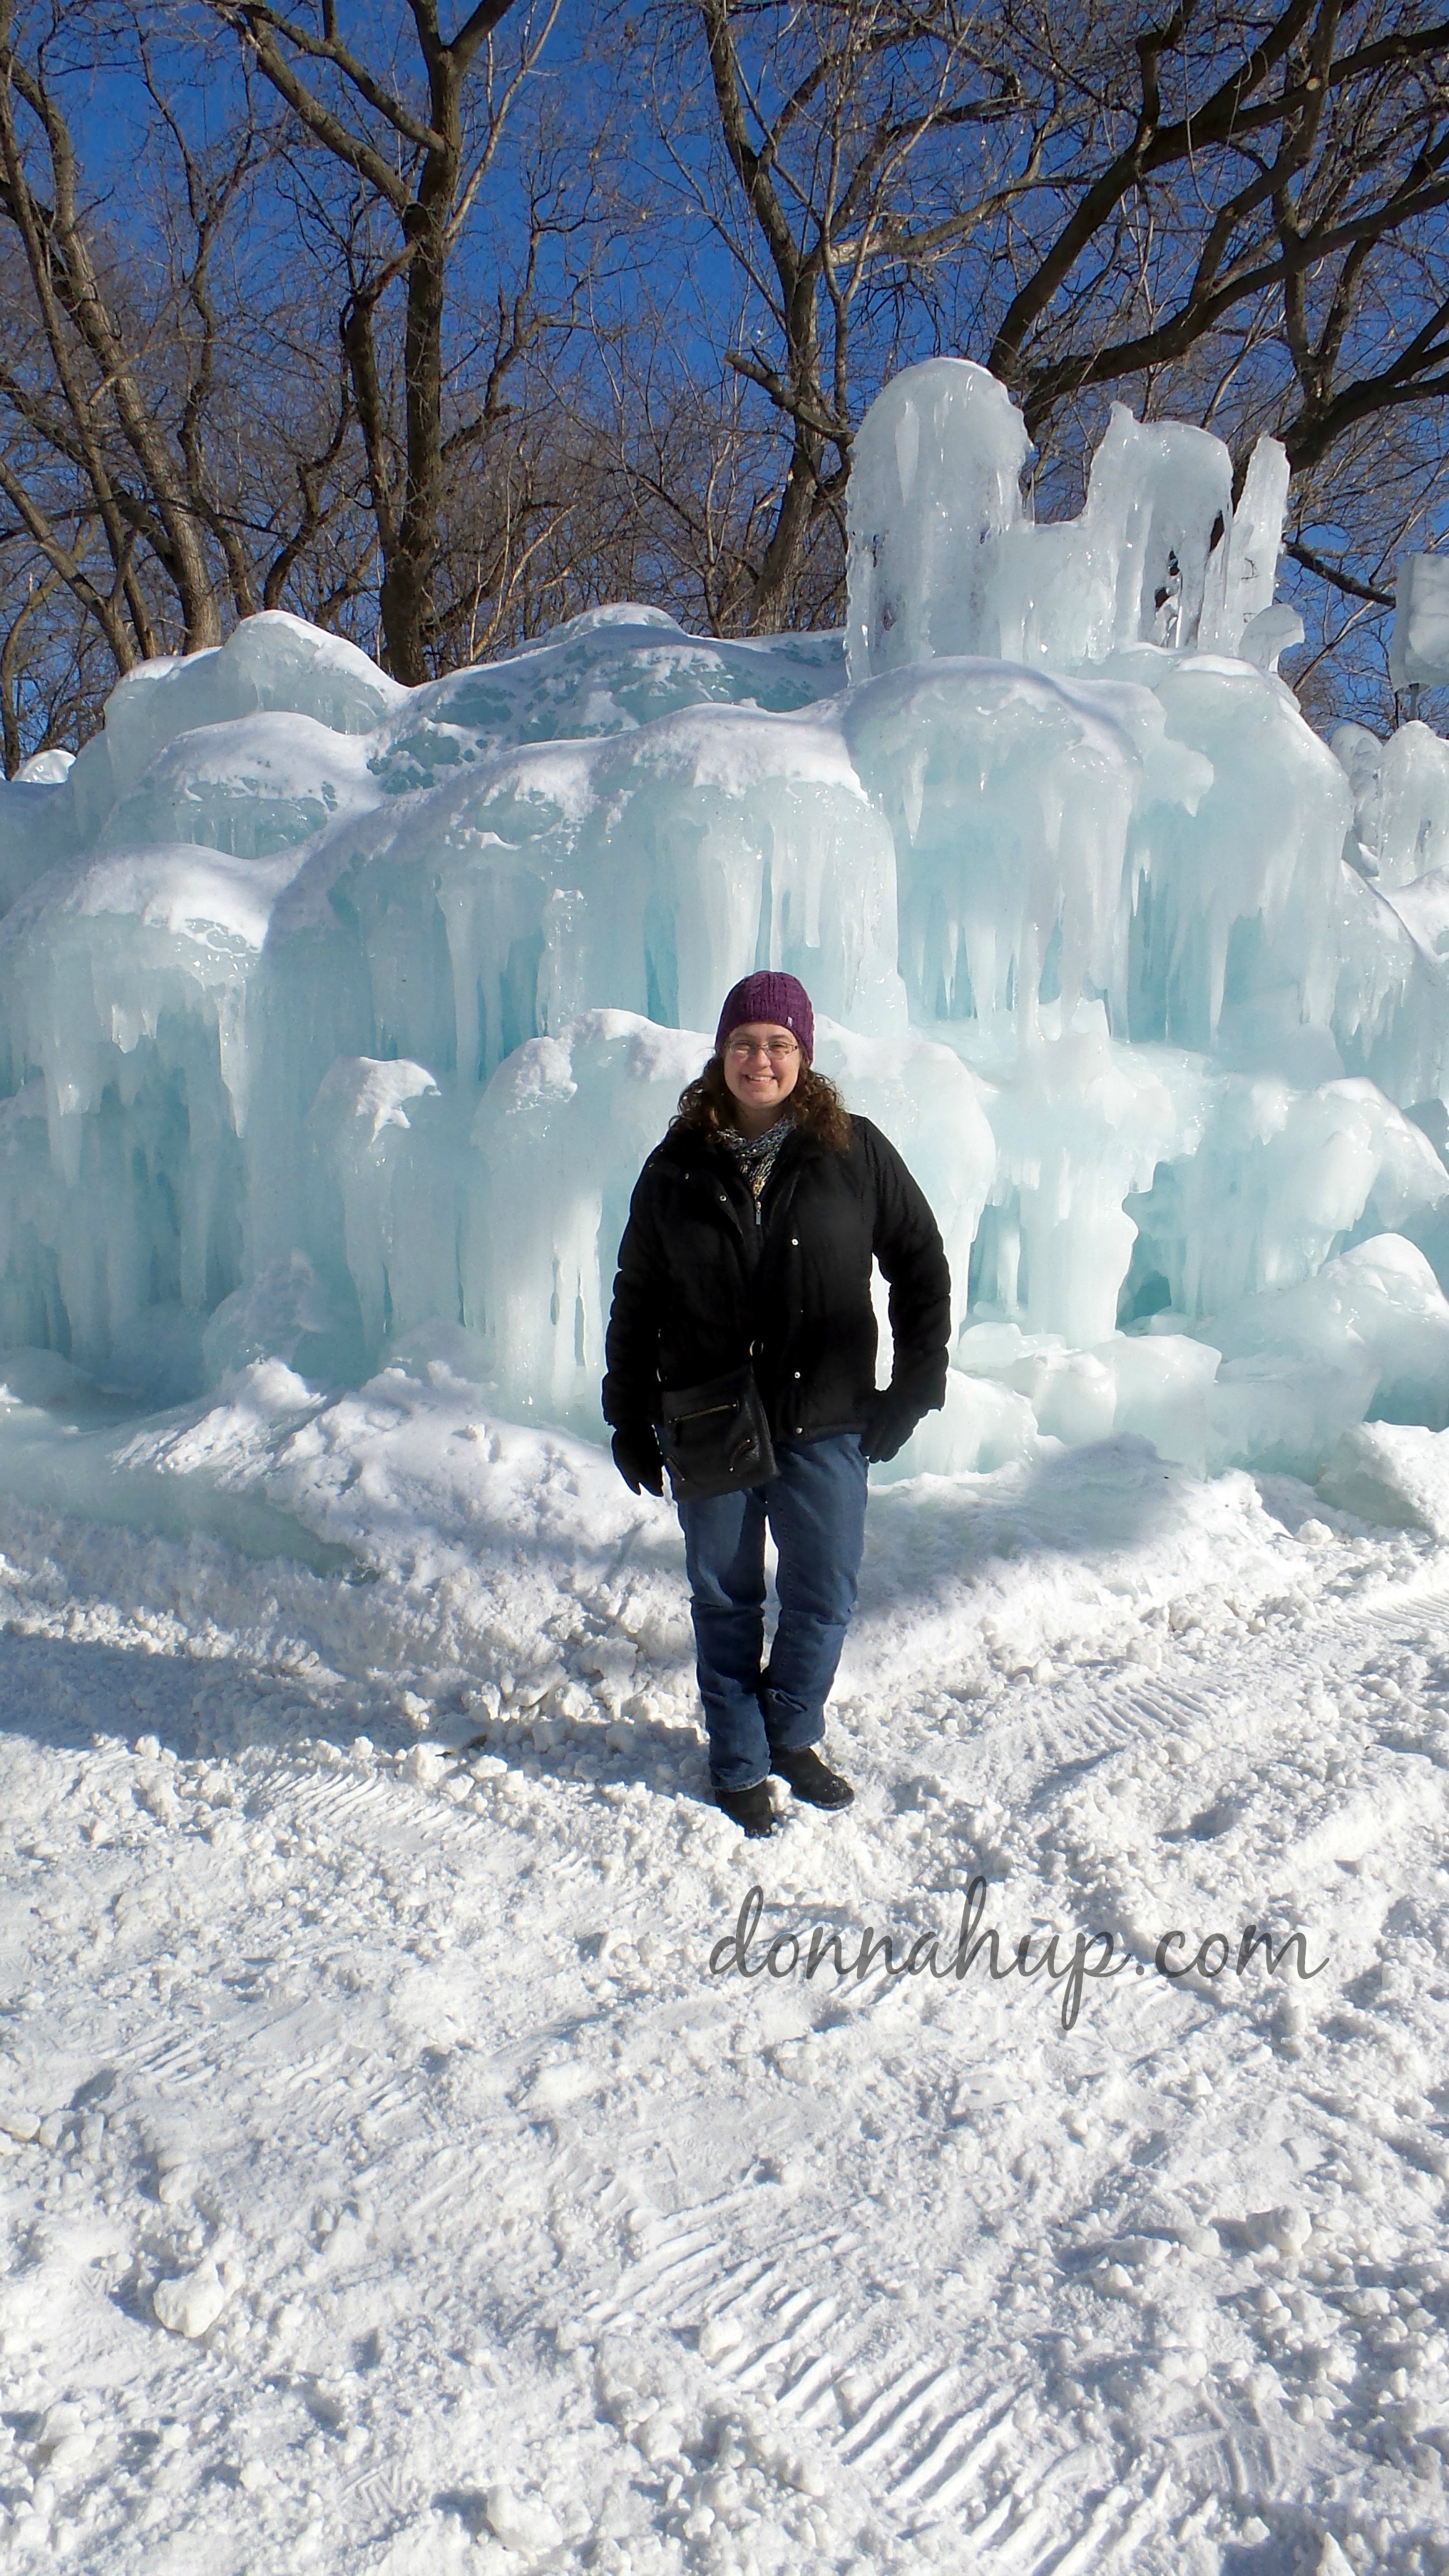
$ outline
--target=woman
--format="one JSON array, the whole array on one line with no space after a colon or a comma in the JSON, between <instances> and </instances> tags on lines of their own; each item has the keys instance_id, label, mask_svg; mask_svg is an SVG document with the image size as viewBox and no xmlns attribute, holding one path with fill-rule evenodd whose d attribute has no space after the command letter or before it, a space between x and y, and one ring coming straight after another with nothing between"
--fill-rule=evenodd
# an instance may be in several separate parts
<instances>
[{"instance_id":1,"label":"woman","mask_svg":"<svg viewBox=\"0 0 1449 2576\"><path fill-rule=\"evenodd\" d=\"M863 1541L867 1462L894 1456L924 1413L944 1403L950 1279L938 1229L926 1200L893 1147L868 1120L847 1115L833 1085L813 1070L814 1012L802 984L779 971L748 975L726 999L711 1058L638 1178L622 1243L607 1341L603 1412L614 1429L613 1456L631 1490L663 1491L659 1425L666 1395L751 1365L775 1450L768 1481L679 1503L716 1803L752 1837L774 1830L768 1775L782 1776L797 1797L824 1809L848 1806L854 1791L815 1751L852 1608ZM895 1364L888 1389L875 1391L877 1330L870 1289L873 1256L887 1279ZM763 1666L765 1526L777 1542L779 1617L768 1663Z\"/></svg>"}]
</instances>

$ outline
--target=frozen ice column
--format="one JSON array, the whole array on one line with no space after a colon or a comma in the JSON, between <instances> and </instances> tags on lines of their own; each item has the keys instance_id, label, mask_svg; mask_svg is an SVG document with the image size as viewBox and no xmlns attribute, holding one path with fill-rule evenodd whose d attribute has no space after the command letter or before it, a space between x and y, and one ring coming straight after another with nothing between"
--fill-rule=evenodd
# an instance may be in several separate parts
<instances>
[{"instance_id":1,"label":"frozen ice column","mask_svg":"<svg viewBox=\"0 0 1449 2576\"><path fill-rule=\"evenodd\" d=\"M947 656L979 656L1077 672L1134 643L1241 654L1270 668L1279 650L1302 637L1292 612L1272 607L1288 481L1287 457L1276 441L1259 440L1234 514L1232 459L1222 441L1180 422L1140 424L1118 404L1093 461L1085 505L1078 519L1037 526L1021 493L1021 476L1033 452L1023 422L1002 385L970 362L940 359L907 370L888 385L865 417L856 445L849 500L847 659L853 683L905 664Z\"/></svg>"},{"instance_id":2,"label":"frozen ice column","mask_svg":"<svg viewBox=\"0 0 1449 2576\"><path fill-rule=\"evenodd\" d=\"M910 663L953 655L999 654L992 582L1000 538L1024 518L1019 480L1033 452L1021 417L1001 383L975 363L940 358L912 367L895 376L868 410L855 443L849 492L847 667L852 683Z\"/></svg>"}]
</instances>

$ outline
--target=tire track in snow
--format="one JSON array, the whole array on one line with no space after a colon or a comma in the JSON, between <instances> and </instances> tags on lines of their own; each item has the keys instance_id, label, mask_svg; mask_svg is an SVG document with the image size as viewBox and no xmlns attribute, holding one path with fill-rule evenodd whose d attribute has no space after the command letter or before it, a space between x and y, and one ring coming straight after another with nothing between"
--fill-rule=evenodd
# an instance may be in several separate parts
<instances>
[{"instance_id":1,"label":"tire track in snow","mask_svg":"<svg viewBox=\"0 0 1449 2576\"><path fill-rule=\"evenodd\" d=\"M381 2254L336 2255L336 2273L284 2277L285 2295L304 2312L295 2334L316 2337L323 2358L329 2318L355 2336L390 2272L445 2348L474 2332L469 2303L482 2308L473 2261L508 2264L498 2217L523 2229L536 2202L576 2221L588 2249L560 2258L556 2283L533 2252L488 2296L515 2318L527 2317L541 2280L567 2309L576 2287L590 2291L589 2331L629 2352L661 2353L662 2393L670 2395L670 2338L680 2386L706 2386L724 2422L733 2411L769 2420L823 2458L846 2503L829 2544L789 2537L784 2565L812 2571L845 2563L850 2514L863 2495L877 2513L881 2564L908 2568L944 2534L942 2564L979 2566L1001 2576L1096 2576L1096 2570L1171 2576L1179 2543L1205 2512L1204 2487L1244 2497L1285 2493L1299 2471L1294 2432L1274 2417L1276 2452L1241 2418L1205 2437L1191 2413L1171 2436L1171 2479L1131 2465L1128 2436L1080 2429L1071 2412L1075 2399L1050 2396L1037 2423L1016 2415L1022 2395L1044 2387L1035 2322L1014 2334L997 2297L1033 2230L1067 2242L1084 2209L1097 2214L1106 2258L1116 2224L1124 2230L1159 2168L1133 2162L1147 2122L1111 2124L1096 2100L1128 2087L1160 2043L1142 2014L1078 2052L1091 2077L1075 2094L1093 2126L1093 2144L1080 2152L1043 2124L1058 2103L1050 2013L1033 2022L1035 1999L996 2017L985 2040L968 2024L948 2036L901 2005L860 2019L850 2043L840 2042L839 2102L835 2056L789 2093L780 2086L770 2040L739 2044L729 2069L711 2064L704 2089L695 2083L683 2048L669 2060L673 2042L715 2029L703 2005L658 2035L658 1992L621 1990L601 2003L595 2019L627 2036L646 2075L663 2051L672 2080L668 2092L638 2091L608 2118L608 2153L647 2165L649 2189L667 2200L670 2168L682 2180L680 2209L661 2215L612 2283L600 2288L599 2231L623 2222L636 2198L633 2182L613 2177L600 2189L599 2129L585 2096L576 2112L562 2095L548 2114L504 2098L543 2051L553 2060L593 2047L565 1997L541 1991L563 1937L598 1920L595 1907L616 1903L624 1915L634 1903L672 1938L679 1919L708 1920L716 1899L732 1912L739 1872L727 1855L690 1879L678 1914L671 1914L675 1804L659 1798L612 1816L563 1780L531 1788L516 1820L501 1796L479 1815L390 1772L321 1769L311 1756L238 1769L242 1810L280 1838L299 1832L311 1839L299 1853L285 1853L287 1872L314 1882L334 1914L322 1932L303 1932L283 1914L253 1914L236 1898L248 1935L287 1976L317 1977L329 1949L355 1941L375 1977L388 1982L387 2010L408 1980L418 1984L399 2025L399 2047L451 2038L447 1981L461 1963L391 1926L392 1885L355 1900L342 1868L358 1854L397 1856L402 1862L448 1854L458 1871L438 1894L482 1891L487 1901L477 1920L491 1932L509 1921L508 1883L521 1854L547 1879L533 1913L539 1995L529 1997L529 2030L521 2037L506 1979L499 1983L497 2018L473 2055L456 2053L457 2098L447 2099L450 2076L427 2077L416 2066L330 2047L283 2005L248 2009L228 2003L207 2030L176 2029L174 2013L192 2006L183 1995L168 2023L148 2004L148 2026L107 2059L194 2098L209 2080L225 2107L275 2102L302 2196L323 2190L312 2161L346 2148L350 2118L397 2120L398 2134L326 2191L339 2199L346 2182L367 2186L416 2232L426 2224L439 2230L441 2250L426 2273L411 2272L396 2232ZM1438 1656L1446 1645L1442 1601L1420 1601L1407 1615L1355 1605L1353 1618L1328 1615L1320 1637L1284 1633L1213 1641L1211 1668L1168 1646L1163 1672L1068 1673L1047 1684L1020 1685L985 1710L974 1738L946 1746L905 1706L895 1741L874 1746L885 1787L918 1770L942 1775L947 1795L939 1812L908 1815L914 1840L906 1842L888 1798L850 1840L783 1836L776 1860L810 1891L819 1872L842 1920L854 1920L868 1901L878 1922L898 1892L950 1883L974 1844L973 1799L993 1784L1009 1789L1010 1861L1023 1924L1039 1897L1066 1920L1096 1861L1051 1887L1033 1873L1039 1849L1017 1823L1034 1796L1048 1822L1073 1790L1068 1766L1091 1761L1090 1786L1175 1734L1210 1767L1287 1755L1304 1732L1305 1695L1317 1682L1358 1684L1376 1659L1386 1675L1407 1642ZM328 2434L313 2428L310 2474L328 2493L336 2559L383 2544L387 2532L426 2513L435 2493L474 2493L493 2456L488 2436L461 2433L446 2466L413 2467L449 2441L451 2395L434 2386L419 2397L426 2342L401 2340L408 2407L382 2436L407 2445L406 2458L348 2468L332 2487ZM938 2241L950 2233L931 2194L951 2156L978 2142L982 2152L952 2182L964 2208L978 2193L983 2234L1001 2229L973 2325L935 2312L934 2288L914 2313L876 2298L869 2276L873 2264L918 2264L927 2282ZM894 2053L916 2061L924 2092L943 2102L955 2097L939 2072L943 2059L961 2080L986 2064L994 2081L967 2090L972 2114L963 2132L925 2126L907 2074L879 2116L882 2163L901 2190L870 2213L862 2237L839 2225L815 2225L823 2208L859 2214L857 2159L866 2153L849 2122L852 2051L884 2066ZM736 2132L723 2120L719 2138L694 2137L691 2128L743 2103L752 2152L789 2140L794 2157L814 2155L814 2193L776 2201L758 2185L691 2197L689 2185L703 2169L730 2170ZM266 2269L267 2249L258 2243L257 2337L235 2369L198 2350L166 2349L165 2389L199 2391L240 2426L260 2387L264 2310L277 2289ZM1116 2364L1133 2358L1152 2330L1146 2287L1135 2283L1127 2306L1096 2298L1081 2276L1063 2273L1050 2294L1064 2308L1079 2291ZM1187 1789L1175 1763L1136 1782L1119 1840L1139 1835L1174 1865L1183 1847L1161 1839ZM594 1866L556 1848L560 1830L584 1832L603 1856L639 1852L648 1868L625 1876L616 1899L591 1894L582 1914L558 1893ZM531 2327L507 2350L508 2398L517 2421L548 2423L551 2384L531 2342ZM641 2528L668 2480L662 2472L634 2490L632 2541L685 2570L711 2565L707 2545ZM1175 2085L1182 2065L1205 2063L1225 2082L1240 2070L1231 2058L1188 2055L1216 2044L1199 2011L1201 1996L1192 1999L1195 2022L1179 2012L1180 2060L1161 2048ZM264 2512L251 2490L231 2485L240 2449L218 2455L214 2477L230 2528ZM740 2340L708 2365L690 2347L702 2319L737 2323ZM258 2519L252 2560L262 2576L301 2562ZM1233 1830L1185 1849L1188 1862L1217 1865L1248 1849ZM1336 2476L1370 2476L1351 2426L1331 2458ZM1422 1809L1403 1812L1377 1848L1394 1849L1433 1822ZM1299 1803L1305 1825L1347 1793L1325 1783ZM134 1843L136 1869L146 1872L158 1847L156 1822L145 1819ZM1377 1743L1408 1718L1403 1708L1366 1711ZM769 2510L771 2538L795 2529L784 2489ZM1287 2064L1269 2072L1301 2111L1305 2086ZM1023 2145L1039 2153L1041 2179L1011 2179ZM748 2526L719 2548L738 2562L749 2548ZM138 2539L116 2563L128 2573L152 2544ZM357 2031L376 2038L372 2000L363 1997ZM1361 2147L1370 2124L1344 2118L1347 2143ZM107 1756L106 1773L125 1784L135 1766ZM207 2511L207 2488L179 2489L194 2511ZM267 2360L267 2368L303 2379L304 2363ZM1224 2302L1240 2296L1230 2266L1223 2266ZM342 2361L333 2361L350 2403L360 2407ZM1402 2162L1403 2141L1386 2133L1386 2153ZM154 1918L141 1926L144 1941L166 1936ZM549 2164L547 2140L575 2141ZM615 2442L615 2428L594 2426L588 2439ZM174 1858L188 1829L184 1816L167 1855ZM312 2344L303 2342L307 2370L322 2367ZM1392 2212L1380 2218L1385 2230L1408 2223ZM554 1842L547 1843L539 1815L546 1807ZM979 2334L982 2359L962 2354ZM361 2079L355 2088L340 2081L347 2067ZM435 2530L439 2567L448 2540ZM332 1721L320 1710L313 1721L324 1733ZM567 2445L553 2454L567 2475ZM121 1865L113 1845L104 1866Z\"/></svg>"},{"instance_id":2,"label":"tire track in snow","mask_svg":"<svg viewBox=\"0 0 1449 2576\"><path fill-rule=\"evenodd\" d=\"M839 2387L873 2337L874 2320L807 2286L786 2286L798 2263L739 2284L725 2254L685 2233L676 2241L651 2298L639 2274L629 2313L687 2325L689 2311L741 2322L755 2330L711 2367L713 2383L727 2393L768 2395L774 2412L827 2440L844 2467L858 2474L902 2538L946 2524L968 2537L974 2563L1009 2576L1094 2576L1094 2571L1174 2568L1178 2535L1185 2545L1213 2509L1190 2476L1183 2486L1166 2469L1114 2481L1087 2502L1043 2497L1043 2480L1062 2463L1060 2435L1044 2446L1022 2438L1014 2420L1017 2390L997 2404L959 2406L956 2373L907 2340L878 2361L866 2402L846 2403ZM1217 1671L1125 1675L1089 1687L1075 1675L1057 1683L1024 1723L999 1710L978 1747L986 1769L1000 1757L1015 1771L1029 1733L1045 1809L1055 1808L1069 1765L1136 1754L1178 1736L1191 1751L1231 1763L1235 1745L1250 1740L1258 1764L1293 1753L1303 1740L1305 1697L1327 1680L1352 1688L1394 1621L1355 1613L1306 1645L1273 1636L1236 1639ZM1144 1807L1164 1823L1181 1790L1175 1758L1159 1777L1136 1784ZM1449 1639L1441 1605L1422 1607L1412 1624L1418 1643L1442 1651ZM1392 1815L1377 1806L1375 1842L1423 1828L1423 1808ZM1244 2457L1235 2484L1241 2494L1281 2475L1267 2458L1255 2468ZM993 2500L993 2472L1007 2462L1010 2482ZM1352 1828L1351 1808L1341 1798L1334 1812ZM1091 2479L1078 2457L1075 2472L1090 2490Z\"/></svg>"},{"instance_id":3,"label":"tire track in snow","mask_svg":"<svg viewBox=\"0 0 1449 2576\"><path fill-rule=\"evenodd\" d=\"M767 2396L774 2414L826 2439L842 2463L908 2532L949 2515L957 2522L968 2511L976 2488L1010 2437L1019 2389L1003 2399L958 2405L963 2366L928 2356L914 2340L899 2337L876 2361L868 2394L847 2399L841 2384L879 2330L870 2314L842 2318L839 2294L813 2286L791 2286L798 2263L770 2263L742 2282L724 2241L708 2234L701 2242L684 2226L628 2273L628 2291L589 2310L586 2321L595 2332L655 2319L684 2332L702 2304L711 2322L726 2320L753 2329L709 2365L720 2403ZM839 2259L842 2240L823 2235L792 2247L792 2254ZM1057 2455L1049 2447L1033 2457L1038 2472Z\"/></svg>"}]
</instances>

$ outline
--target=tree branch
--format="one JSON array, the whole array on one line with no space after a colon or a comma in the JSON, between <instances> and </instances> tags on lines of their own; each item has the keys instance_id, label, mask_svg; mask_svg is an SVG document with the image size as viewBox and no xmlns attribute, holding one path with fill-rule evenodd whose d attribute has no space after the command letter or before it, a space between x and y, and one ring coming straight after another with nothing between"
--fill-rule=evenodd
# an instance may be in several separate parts
<instances>
[{"instance_id":1,"label":"tree branch","mask_svg":"<svg viewBox=\"0 0 1449 2576\"><path fill-rule=\"evenodd\" d=\"M1367 584L1331 565L1297 540L1284 541L1283 551L1291 560L1345 594L1385 609L1393 609L1396 604L1394 595Z\"/></svg>"}]
</instances>

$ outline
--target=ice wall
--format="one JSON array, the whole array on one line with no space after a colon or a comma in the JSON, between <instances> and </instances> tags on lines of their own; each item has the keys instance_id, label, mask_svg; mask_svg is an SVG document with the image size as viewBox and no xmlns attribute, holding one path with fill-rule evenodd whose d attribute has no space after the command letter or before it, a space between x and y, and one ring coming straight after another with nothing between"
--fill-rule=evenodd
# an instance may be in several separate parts
<instances>
[{"instance_id":1,"label":"ice wall","mask_svg":"<svg viewBox=\"0 0 1449 2576\"><path fill-rule=\"evenodd\" d=\"M721 992L751 965L784 965L813 991L823 1067L900 1142L941 1217L956 1288L951 1399L891 1472L965 1470L1126 1428L1203 1467L1237 1459L1313 1472L1351 1421L1445 1419L1449 1257L1449 749L1423 724L1320 741L1274 668L1293 623L1272 597L1287 470L1270 441L1255 451L1235 510L1228 453L1202 431L1113 414L1077 520L1035 526L1021 494L1029 444L1005 392L979 369L944 360L897 378L862 424L852 496L847 635L710 640L636 605L590 614L526 651L408 692L351 648L282 615L252 618L218 651L136 671L114 693L97 740L0 790L0 1344L37 1345L160 1403L270 1355L321 1382L355 1376L436 1315L475 1335L501 1407L596 1431L603 1325L629 1186L706 1050Z\"/></svg>"}]
</instances>

